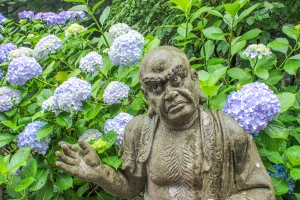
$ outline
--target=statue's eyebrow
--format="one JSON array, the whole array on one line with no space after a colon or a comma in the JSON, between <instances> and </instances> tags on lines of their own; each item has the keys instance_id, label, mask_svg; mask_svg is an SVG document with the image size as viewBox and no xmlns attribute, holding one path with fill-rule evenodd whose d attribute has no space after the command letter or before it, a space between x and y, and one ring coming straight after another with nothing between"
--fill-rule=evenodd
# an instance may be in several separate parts
<instances>
[{"instance_id":1,"label":"statue's eyebrow","mask_svg":"<svg viewBox=\"0 0 300 200\"><path fill-rule=\"evenodd\" d=\"M166 81L165 76L166 75L150 73L146 75L142 78L142 81L147 84L153 82L164 82Z\"/></svg>"}]
</instances>

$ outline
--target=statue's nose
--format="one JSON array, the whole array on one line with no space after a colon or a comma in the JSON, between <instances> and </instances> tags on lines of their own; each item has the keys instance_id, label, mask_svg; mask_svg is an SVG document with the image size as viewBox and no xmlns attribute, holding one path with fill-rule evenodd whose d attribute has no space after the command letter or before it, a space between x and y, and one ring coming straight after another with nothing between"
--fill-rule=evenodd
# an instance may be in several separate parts
<instances>
[{"instance_id":1,"label":"statue's nose","mask_svg":"<svg viewBox=\"0 0 300 200\"><path fill-rule=\"evenodd\" d=\"M169 86L167 86L165 92L165 100L170 100L168 101L173 100L177 95L178 97L178 92L174 90Z\"/></svg>"}]
</instances>

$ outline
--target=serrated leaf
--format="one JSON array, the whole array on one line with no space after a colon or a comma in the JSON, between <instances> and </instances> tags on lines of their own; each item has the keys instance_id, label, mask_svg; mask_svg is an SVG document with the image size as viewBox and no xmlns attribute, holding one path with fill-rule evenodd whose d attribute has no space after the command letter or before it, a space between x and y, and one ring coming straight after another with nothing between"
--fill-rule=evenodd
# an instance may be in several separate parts
<instances>
[{"instance_id":1,"label":"serrated leaf","mask_svg":"<svg viewBox=\"0 0 300 200\"><path fill-rule=\"evenodd\" d=\"M21 178L24 179L26 179L30 177L35 177L37 169L37 164L36 160L32 157L31 158L27 160L26 166L22 168L21 174Z\"/></svg>"},{"instance_id":2,"label":"serrated leaf","mask_svg":"<svg viewBox=\"0 0 300 200\"><path fill-rule=\"evenodd\" d=\"M37 172L35 178L37 181L33 183L29 189L31 190L29 191L36 191L40 189L46 184L48 176L48 170L44 169L40 170L37 170Z\"/></svg>"},{"instance_id":3,"label":"serrated leaf","mask_svg":"<svg viewBox=\"0 0 300 200\"><path fill-rule=\"evenodd\" d=\"M300 169L298 168L293 168L292 170L291 168L290 175L291 176L293 180L299 180L300 178Z\"/></svg>"},{"instance_id":4,"label":"serrated leaf","mask_svg":"<svg viewBox=\"0 0 300 200\"><path fill-rule=\"evenodd\" d=\"M67 126L65 127L70 128L72 125L72 119L69 114L70 113L62 113L56 117L56 122L61 126Z\"/></svg>"},{"instance_id":5,"label":"serrated leaf","mask_svg":"<svg viewBox=\"0 0 300 200\"><path fill-rule=\"evenodd\" d=\"M206 61L207 60L209 59L214 52L215 46L212 40L208 40L201 49L200 55L203 56L205 56ZM204 54L205 51L205 55Z\"/></svg>"},{"instance_id":6,"label":"serrated leaf","mask_svg":"<svg viewBox=\"0 0 300 200\"><path fill-rule=\"evenodd\" d=\"M36 137L37 141L39 141L45 137L47 137L52 131L54 127L54 125L49 123L46 124L40 128L38 130L36 133Z\"/></svg>"},{"instance_id":7,"label":"serrated leaf","mask_svg":"<svg viewBox=\"0 0 300 200\"><path fill-rule=\"evenodd\" d=\"M234 79L243 80L247 80L252 78L251 76L246 73L243 69L239 68L232 68L227 71L228 76Z\"/></svg>"},{"instance_id":8,"label":"serrated leaf","mask_svg":"<svg viewBox=\"0 0 300 200\"><path fill-rule=\"evenodd\" d=\"M5 145L10 143L10 142L16 137L12 135L7 133L1 133L0 136L0 147L6 146Z\"/></svg>"},{"instance_id":9,"label":"serrated leaf","mask_svg":"<svg viewBox=\"0 0 300 200\"><path fill-rule=\"evenodd\" d=\"M62 190L65 190L73 186L73 181L72 177L68 174L64 173L57 173L55 174L56 180L55 184Z\"/></svg>"},{"instance_id":10,"label":"serrated leaf","mask_svg":"<svg viewBox=\"0 0 300 200\"><path fill-rule=\"evenodd\" d=\"M238 1L236 1L233 3L224 4L226 5L224 6L227 13L228 13L233 17L236 15L240 8L240 5Z\"/></svg>"},{"instance_id":11,"label":"serrated leaf","mask_svg":"<svg viewBox=\"0 0 300 200\"><path fill-rule=\"evenodd\" d=\"M55 61L52 61L42 73L42 75L45 79L47 75L52 72L55 68L54 67Z\"/></svg>"},{"instance_id":12,"label":"serrated leaf","mask_svg":"<svg viewBox=\"0 0 300 200\"><path fill-rule=\"evenodd\" d=\"M45 115L40 111L41 112L38 112L32 116L32 121L34 121L39 118Z\"/></svg>"},{"instance_id":13,"label":"serrated leaf","mask_svg":"<svg viewBox=\"0 0 300 200\"><path fill-rule=\"evenodd\" d=\"M19 168L20 166L24 166L26 164L25 160L27 159L29 154L31 150L31 148L29 147L21 147L12 157L10 162L8 166L8 171L15 169L13 170L15 170Z\"/></svg>"},{"instance_id":14,"label":"serrated leaf","mask_svg":"<svg viewBox=\"0 0 300 200\"><path fill-rule=\"evenodd\" d=\"M102 26L103 26L105 21L108 17L110 13L110 8L111 7L107 6L102 13L99 20Z\"/></svg>"},{"instance_id":15,"label":"serrated leaf","mask_svg":"<svg viewBox=\"0 0 300 200\"><path fill-rule=\"evenodd\" d=\"M272 50L280 52L284 54L286 54L288 50L289 46L289 43L287 39L285 38L276 38L276 39L267 45L267 47L271 48Z\"/></svg>"},{"instance_id":16,"label":"serrated leaf","mask_svg":"<svg viewBox=\"0 0 300 200\"><path fill-rule=\"evenodd\" d=\"M108 156L110 157L106 157L102 159L102 161L110 166L114 167L116 170L121 166L122 162L122 160L116 156Z\"/></svg>"},{"instance_id":17,"label":"serrated leaf","mask_svg":"<svg viewBox=\"0 0 300 200\"><path fill-rule=\"evenodd\" d=\"M266 131L260 131L259 134L260 141L265 149L272 152L274 151L278 151L282 144L284 140L285 139L272 138L266 133L264 132Z\"/></svg>"},{"instance_id":18,"label":"serrated leaf","mask_svg":"<svg viewBox=\"0 0 300 200\"><path fill-rule=\"evenodd\" d=\"M293 106L296 100L296 95L288 92L284 92L282 93L276 94L277 97L279 101L281 106L280 113L282 113L289 109L292 105Z\"/></svg>"},{"instance_id":19,"label":"serrated leaf","mask_svg":"<svg viewBox=\"0 0 300 200\"><path fill-rule=\"evenodd\" d=\"M68 73L64 71L60 71L56 73L58 74L55 75L55 79L60 83L63 83L66 79L67 81Z\"/></svg>"},{"instance_id":20,"label":"serrated leaf","mask_svg":"<svg viewBox=\"0 0 300 200\"><path fill-rule=\"evenodd\" d=\"M264 68L258 67L257 69L256 67L255 74L255 75L264 80L268 79L269 75L268 70Z\"/></svg>"},{"instance_id":21,"label":"serrated leaf","mask_svg":"<svg viewBox=\"0 0 300 200\"><path fill-rule=\"evenodd\" d=\"M190 0L170 0L170 2L172 2L176 4L182 11L186 13L190 10L192 3L192 1Z\"/></svg>"},{"instance_id":22,"label":"serrated leaf","mask_svg":"<svg viewBox=\"0 0 300 200\"><path fill-rule=\"evenodd\" d=\"M220 28L214 27L210 27L203 30L203 32L204 36L208 38L208 39L217 40L225 40L224 36L222 35L218 36L217 34L216 36L216 33L223 34L223 32Z\"/></svg>"},{"instance_id":23,"label":"serrated leaf","mask_svg":"<svg viewBox=\"0 0 300 200\"><path fill-rule=\"evenodd\" d=\"M262 31L261 30L256 28L257 29L253 29L247 32L240 37L237 41L238 42L245 40L249 40L254 38L258 36Z\"/></svg>"},{"instance_id":24,"label":"serrated leaf","mask_svg":"<svg viewBox=\"0 0 300 200\"><path fill-rule=\"evenodd\" d=\"M296 75L298 68L299 70L300 64L300 54L298 54L296 55L291 57L285 62L284 69L287 73L292 75Z\"/></svg>"},{"instance_id":25,"label":"serrated leaf","mask_svg":"<svg viewBox=\"0 0 300 200\"><path fill-rule=\"evenodd\" d=\"M18 192L23 190L29 187L35 180L33 177L29 177L25 179L20 181L16 187L15 190L16 191Z\"/></svg>"},{"instance_id":26,"label":"serrated leaf","mask_svg":"<svg viewBox=\"0 0 300 200\"><path fill-rule=\"evenodd\" d=\"M234 55L242 50L245 46L247 42L245 41L242 41L234 43L231 47L231 54Z\"/></svg>"},{"instance_id":27,"label":"serrated leaf","mask_svg":"<svg viewBox=\"0 0 300 200\"><path fill-rule=\"evenodd\" d=\"M116 132L114 131L110 131L103 136L101 136L99 140L95 141L92 145L92 146L99 154L104 152L108 149L115 143L117 136Z\"/></svg>"},{"instance_id":28,"label":"serrated leaf","mask_svg":"<svg viewBox=\"0 0 300 200\"><path fill-rule=\"evenodd\" d=\"M291 32L291 30L294 30L294 25L290 24L287 24L282 27L282 32L283 32L289 37L295 40L296 41L297 41L299 36L298 35Z\"/></svg>"},{"instance_id":29,"label":"serrated leaf","mask_svg":"<svg viewBox=\"0 0 300 200\"><path fill-rule=\"evenodd\" d=\"M283 159L279 153L277 152L272 152L267 150L263 148L261 149L259 149L259 153L261 156L265 156L272 162L276 164L282 164L284 163Z\"/></svg>"},{"instance_id":30,"label":"serrated leaf","mask_svg":"<svg viewBox=\"0 0 300 200\"><path fill-rule=\"evenodd\" d=\"M287 193L289 189L289 186L286 180L282 178L272 177L271 175L271 178L273 185L276 189L275 190L275 194L277 195L281 195Z\"/></svg>"},{"instance_id":31,"label":"serrated leaf","mask_svg":"<svg viewBox=\"0 0 300 200\"><path fill-rule=\"evenodd\" d=\"M0 122L7 127L8 127L14 130L17 130L18 128L12 121L8 120L5 120Z\"/></svg>"},{"instance_id":32,"label":"serrated leaf","mask_svg":"<svg viewBox=\"0 0 300 200\"><path fill-rule=\"evenodd\" d=\"M221 68L215 71L210 75L209 82L209 86L213 86L226 74L227 68L228 67L225 67Z\"/></svg>"},{"instance_id":33,"label":"serrated leaf","mask_svg":"<svg viewBox=\"0 0 300 200\"><path fill-rule=\"evenodd\" d=\"M219 89L221 86L201 86L201 89L203 93L210 97L211 96L215 94Z\"/></svg>"},{"instance_id":34,"label":"serrated leaf","mask_svg":"<svg viewBox=\"0 0 300 200\"><path fill-rule=\"evenodd\" d=\"M71 77L75 77L81 73L81 70L77 68L75 69L69 74L68 75L66 79L70 78Z\"/></svg>"},{"instance_id":35,"label":"serrated leaf","mask_svg":"<svg viewBox=\"0 0 300 200\"><path fill-rule=\"evenodd\" d=\"M287 139L288 135L288 132L284 125L284 123L283 125L280 121L274 120L269 122L268 123L268 124L266 128L264 130L270 137L274 138Z\"/></svg>"},{"instance_id":36,"label":"serrated leaf","mask_svg":"<svg viewBox=\"0 0 300 200\"><path fill-rule=\"evenodd\" d=\"M105 0L102 0L100 1L94 5L92 9L93 13L94 13L97 8L101 5L102 5Z\"/></svg>"},{"instance_id":37,"label":"serrated leaf","mask_svg":"<svg viewBox=\"0 0 300 200\"><path fill-rule=\"evenodd\" d=\"M90 120L95 118L98 114L102 108L103 107L99 104L89 104L85 106L83 110L83 113L86 118Z\"/></svg>"},{"instance_id":38,"label":"serrated leaf","mask_svg":"<svg viewBox=\"0 0 300 200\"><path fill-rule=\"evenodd\" d=\"M300 165L300 146L292 146L285 150L283 155L285 159L286 160L294 167L296 167Z\"/></svg>"},{"instance_id":39,"label":"serrated leaf","mask_svg":"<svg viewBox=\"0 0 300 200\"><path fill-rule=\"evenodd\" d=\"M44 185L44 187L37 191L36 194L36 199L34 200L51 200L54 193L54 188L51 182L50 181L46 181L48 182Z\"/></svg>"},{"instance_id":40,"label":"serrated leaf","mask_svg":"<svg viewBox=\"0 0 300 200\"><path fill-rule=\"evenodd\" d=\"M242 12L238 18L237 22L239 22L244 18L250 14L252 13L252 11L256 9L260 4L261 3L256 3L258 4L255 4L250 7Z\"/></svg>"},{"instance_id":41,"label":"serrated leaf","mask_svg":"<svg viewBox=\"0 0 300 200\"><path fill-rule=\"evenodd\" d=\"M68 10L70 11L83 11L88 12L88 10L86 6L84 5L75 5L77 6L73 6L73 7Z\"/></svg>"},{"instance_id":42,"label":"serrated leaf","mask_svg":"<svg viewBox=\"0 0 300 200\"><path fill-rule=\"evenodd\" d=\"M261 79L263 80L259 80L259 81L264 83L268 85L274 85L278 83L283 77L282 71L281 73L280 71L275 69L271 69L269 72L269 78L265 80Z\"/></svg>"}]
</instances>

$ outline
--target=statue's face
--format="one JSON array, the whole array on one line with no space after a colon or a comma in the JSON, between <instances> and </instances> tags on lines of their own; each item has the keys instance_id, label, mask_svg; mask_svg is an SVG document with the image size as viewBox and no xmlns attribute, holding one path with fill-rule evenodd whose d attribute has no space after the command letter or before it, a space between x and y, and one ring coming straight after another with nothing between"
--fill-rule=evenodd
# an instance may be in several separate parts
<instances>
[{"instance_id":1,"label":"statue's face","mask_svg":"<svg viewBox=\"0 0 300 200\"><path fill-rule=\"evenodd\" d=\"M198 78L196 74L191 74L191 70L187 64L188 61L177 55L176 52L164 51L158 51L149 62L146 67L143 68L141 74L141 82L143 91L151 107L160 117L165 123L172 125L188 123L191 119L197 110L199 105L199 92Z\"/></svg>"}]
</instances>

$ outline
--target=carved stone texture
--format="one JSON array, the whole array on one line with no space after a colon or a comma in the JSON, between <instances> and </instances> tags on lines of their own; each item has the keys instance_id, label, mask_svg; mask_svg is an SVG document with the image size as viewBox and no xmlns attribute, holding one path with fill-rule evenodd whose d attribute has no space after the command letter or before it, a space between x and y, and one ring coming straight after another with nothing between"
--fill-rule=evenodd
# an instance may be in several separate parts
<instances>
[{"instance_id":1,"label":"carved stone texture","mask_svg":"<svg viewBox=\"0 0 300 200\"><path fill-rule=\"evenodd\" d=\"M116 171L105 164L101 163L95 151L83 141L79 140L80 148L64 143L60 143L64 153L57 152L56 154L60 160L56 164L65 171L84 180L96 183L109 192L123 198L132 198L144 192L144 199L159 200L169 199L174 200L198 199L231 200L251 199L256 200L275 200L274 192L270 178L261 160L252 136L244 131L234 119L221 111L203 109L202 104L207 100L200 92L198 74L196 70L192 69L186 56L180 49L169 46L162 46L148 52L141 62L139 77L141 84L141 89L150 106L148 114L135 117L128 123L119 155L123 162L120 170Z\"/></svg>"}]
</instances>

